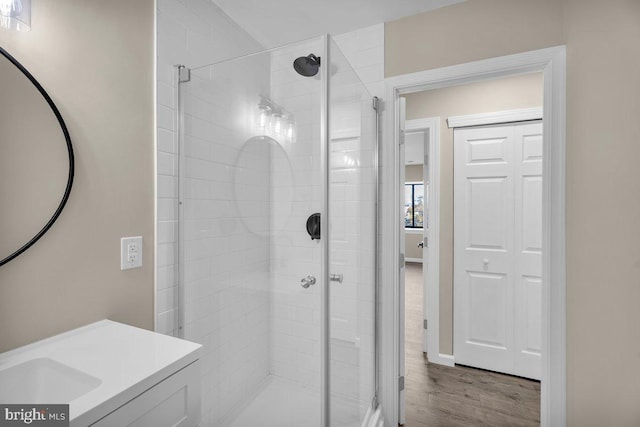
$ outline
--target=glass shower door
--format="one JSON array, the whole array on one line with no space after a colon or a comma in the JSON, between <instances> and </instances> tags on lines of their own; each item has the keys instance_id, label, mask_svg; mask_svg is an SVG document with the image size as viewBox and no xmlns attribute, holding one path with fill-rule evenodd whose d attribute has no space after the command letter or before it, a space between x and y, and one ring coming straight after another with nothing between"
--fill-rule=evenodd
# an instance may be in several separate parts
<instances>
[{"instance_id":1,"label":"glass shower door","mask_svg":"<svg viewBox=\"0 0 640 427\"><path fill-rule=\"evenodd\" d=\"M329 48L330 62L328 109L328 138L329 160L328 167L329 219L329 332L330 414L331 426L360 426L367 410L372 404L375 393L375 309L376 203L377 151L376 132L376 112L373 107L373 98L335 42L330 38Z\"/></svg>"},{"instance_id":2,"label":"glass shower door","mask_svg":"<svg viewBox=\"0 0 640 427\"><path fill-rule=\"evenodd\" d=\"M311 54L325 58L323 39L316 39L191 70L191 80L181 85L182 103L180 242L182 302L184 337L202 344L202 426L320 426L321 408L321 269L323 241L311 238L305 228L307 220L312 214L321 212L321 114L324 85L321 73L310 78L299 74L293 68L294 59ZM316 283L303 287L302 278L316 278Z\"/></svg>"},{"instance_id":3,"label":"glass shower door","mask_svg":"<svg viewBox=\"0 0 640 427\"><path fill-rule=\"evenodd\" d=\"M202 344L202 426L243 426L295 427L359 426L375 394L375 341L374 330L376 202L376 160L375 115L372 98L337 45L327 36L227 61L191 69L191 80L180 85L179 252L180 326L185 338ZM318 237L313 218L319 216L323 225ZM322 63L314 75L314 57Z\"/></svg>"}]
</instances>

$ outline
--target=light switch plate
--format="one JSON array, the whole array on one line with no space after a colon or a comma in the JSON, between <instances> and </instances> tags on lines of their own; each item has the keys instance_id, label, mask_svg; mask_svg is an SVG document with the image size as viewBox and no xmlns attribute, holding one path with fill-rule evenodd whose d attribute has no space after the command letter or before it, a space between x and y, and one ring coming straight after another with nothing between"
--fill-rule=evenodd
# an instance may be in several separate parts
<instances>
[{"instance_id":1,"label":"light switch plate","mask_svg":"<svg viewBox=\"0 0 640 427\"><path fill-rule=\"evenodd\" d=\"M142 267L142 259L143 251L142 238L140 235L135 237L125 237L121 238L121 270L124 270Z\"/></svg>"}]
</instances>

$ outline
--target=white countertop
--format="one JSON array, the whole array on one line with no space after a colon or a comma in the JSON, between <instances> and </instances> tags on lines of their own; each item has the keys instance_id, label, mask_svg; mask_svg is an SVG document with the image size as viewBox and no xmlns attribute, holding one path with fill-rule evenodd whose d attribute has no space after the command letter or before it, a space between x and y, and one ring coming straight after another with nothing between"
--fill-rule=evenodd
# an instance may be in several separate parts
<instances>
[{"instance_id":1,"label":"white countertop","mask_svg":"<svg viewBox=\"0 0 640 427\"><path fill-rule=\"evenodd\" d=\"M101 383L98 387L69 402L71 426L84 426L94 422L103 417L175 372L192 363L198 359L201 345L108 320L104 320L4 353L0 355L0 371L37 358L49 358L100 379ZM23 402L27 403L63 403L61 402Z\"/></svg>"}]
</instances>

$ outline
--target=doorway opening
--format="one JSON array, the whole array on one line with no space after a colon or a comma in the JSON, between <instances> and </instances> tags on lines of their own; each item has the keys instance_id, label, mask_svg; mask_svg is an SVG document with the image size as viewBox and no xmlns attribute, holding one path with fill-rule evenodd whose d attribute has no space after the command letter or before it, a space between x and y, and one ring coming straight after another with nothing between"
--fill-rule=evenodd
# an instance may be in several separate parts
<instances>
[{"instance_id":1,"label":"doorway opening","mask_svg":"<svg viewBox=\"0 0 640 427\"><path fill-rule=\"evenodd\" d=\"M542 162L542 73L533 73L413 93L403 96L406 103L406 117L403 147L405 184L404 204L404 285L406 422L409 426L426 419L433 425L447 424L452 407L461 422L472 426L484 421L497 425L504 421L525 425L539 425L542 317L541 279L542 201L541 184ZM439 147L439 176L430 178L430 142ZM439 228L439 240L429 243L430 225ZM431 254L440 271L430 275L429 253ZM439 121L441 132L430 137L429 129ZM439 221L429 221L431 211L440 211ZM435 186L439 200L431 201L428 194ZM437 329L437 338L429 345L428 334ZM427 296L435 299L430 307ZM430 311L438 312L437 319Z\"/></svg>"},{"instance_id":2,"label":"doorway opening","mask_svg":"<svg viewBox=\"0 0 640 427\"><path fill-rule=\"evenodd\" d=\"M496 374L518 382L524 376L540 379L539 394L533 406L538 410L540 425L566 425L565 303L564 208L564 47L557 47L396 77L387 80L387 137L397 142L382 157L394 163L394 187L383 194L403 209L394 208L398 227L390 247L400 255L396 263L390 256L388 276L396 285L388 298L394 303L383 308L383 317L395 321L382 338L398 352L383 354L384 383L391 384L397 374L397 391L391 389L385 399L398 402L390 412L389 423L404 422L406 393L412 391L409 377L414 366L410 360L404 365L405 296L405 278L421 264L405 264L406 243L404 193L406 164L403 155L410 129L400 128L404 123L403 99L443 90L460 90L467 84L490 84L498 79L539 78L538 106L507 105L483 111L437 112L415 117L409 108L408 119L440 116L445 126L455 128L478 126L485 132L496 132L495 125L540 119L544 111L544 128L531 134L534 123L511 125L508 138L491 135L472 135L461 143L445 146L443 141L429 141L429 151L438 146L443 151L440 165L451 164L449 177L444 169L438 176L442 182L430 181L424 216L428 219L429 229L426 262L421 265L427 279L434 270L440 270L436 288L441 293L433 299L427 285L427 309L437 301L440 313L429 312L425 319L428 360L439 369L455 369L468 381L469 373L458 367L440 366L454 364L462 343L474 343L486 348L504 347L508 350L521 346L522 337L529 334L524 351L530 353L538 352L538 368L526 372L509 368L520 364L504 356L502 362L507 368L482 364L487 361L495 362L496 354L475 356L479 363L460 357L461 361L476 368L467 368L484 376L483 384L495 384ZM524 327L515 307L522 304L523 292L504 291L515 276L535 279L536 285L526 287L531 308L536 301L541 308L528 310L538 319L527 318L528 326ZM479 254L478 265L467 266L470 256L461 247L489 251L491 255ZM455 284L466 282L460 272L466 273L467 295L474 299L472 305L453 290ZM475 166L489 167L493 163L509 170L509 180L490 168L477 175ZM525 212L536 212L538 228L533 232L531 219L518 223L515 218ZM525 153L529 161L536 157L537 171L518 169ZM422 405L423 424L438 425L426 405ZM493 112L509 110L498 122L487 121L487 112ZM467 309L468 318L463 320L455 314L455 303ZM526 251L518 251L525 237L529 242L535 234L537 246L527 246ZM520 252L534 252L538 250L533 263L519 258ZM528 270L512 271L515 264L528 264L538 268L533 272ZM480 391L464 386L458 392L465 397ZM448 403L451 413L460 410L458 398ZM526 198L539 200L536 206L521 204ZM501 263L510 267L509 271L492 271ZM493 91L474 100L497 98ZM509 254L511 261L499 260L501 251ZM434 209L435 196L439 193L441 206ZM538 425L536 414L529 414L528 419ZM501 306L494 312L489 308L497 301ZM433 263L430 256L434 251L440 259ZM508 375L489 373L478 369L504 372ZM434 377L435 369L426 378L442 382ZM521 185L525 177L528 185L524 192ZM468 308L485 307L469 314ZM447 278L451 281L448 288L441 282ZM515 150L513 141L519 141L520 148ZM513 183L519 179L519 193ZM535 109L540 117L530 117ZM534 145L539 152L531 156ZM529 126L523 135L521 126ZM466 238L466 246L457 241ZM508 319L507 312L516 313Z\"/></svg>"}]
</instances>

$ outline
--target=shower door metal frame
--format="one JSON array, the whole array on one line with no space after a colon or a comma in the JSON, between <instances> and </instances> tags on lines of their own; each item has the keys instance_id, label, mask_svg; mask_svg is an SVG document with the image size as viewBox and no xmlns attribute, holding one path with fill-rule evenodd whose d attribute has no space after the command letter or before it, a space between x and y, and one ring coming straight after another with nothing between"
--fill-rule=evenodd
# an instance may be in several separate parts
<instances>
[{"instance_id":1,"label":"shower door metal frame","mask_svg":"<svg viewBox=\"0 0 640 427\"><path fill-rule=\"evenodd\" d=\"M380 382L380 351L379 347L380 343L379 328L380 322L379 291L380 275L379 263L380 257L380 228L379 213L381 196L380 189L379 168L380 148L379 143L380 139L381 101L377 96L373 96L372 101L372 107L375 112L375 136L374 156L375 190L374 213L374 296L373 300L374 308L374 395L371 404L372 411L376 410L380 402L379 394Z\"/></svg>"},{"instance_id":2,"label":"shower door metal frame","mask_svg":"<svg viewBox=\"0 0 640 427\"><path fill-rule=\"evenodd\" d=\"M329 179L330 175L329 154L329 126L330 90L328 67L331 55L330 48L330 35L324 35L323 40L325 58L321 62L321 72L323 88L321 98L321 160L321 180L322 184L321 199L321 240L322 244L321 257L321 305L320 310L321 316L320 341L321 377L321 427L330 427L330 328L330 274L329 217Z\"/></svg>"},{"instance_id":3,"label":"shower door metal frame","mask_svg":"<svg viewBox=\"0 0 640 427\"><path fill-rule=\"evenodd\" d=\"M191 70L184 65L178 63L175 67L176 99L176 177L177 182L176 189L176 204L175 253L175 258L174 272L177 290L176 317L176 330L178 338L184 338L185 309L184 308L185 297L184 280L184 264L185 260L184 255L184 205L183 201L184 189L184 178L182 175L185 169L184 160L184 130L183 97L182 88L183 84L190 82Z\"/></svg>"}]
</instances>

